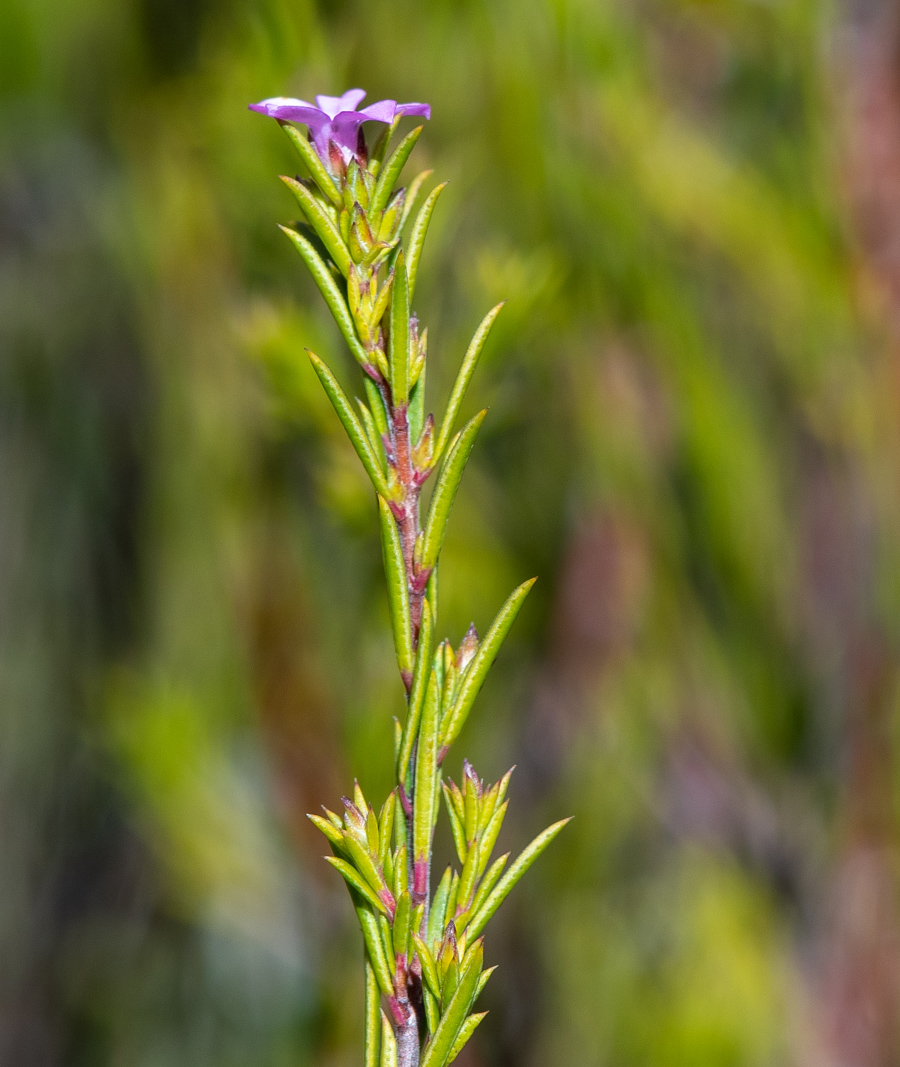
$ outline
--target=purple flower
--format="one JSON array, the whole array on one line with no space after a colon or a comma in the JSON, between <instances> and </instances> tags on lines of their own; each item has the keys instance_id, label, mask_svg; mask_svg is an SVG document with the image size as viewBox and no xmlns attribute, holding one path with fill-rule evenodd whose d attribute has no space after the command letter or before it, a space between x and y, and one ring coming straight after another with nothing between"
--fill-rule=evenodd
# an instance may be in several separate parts
<instances>
[{"instance_id":1,"label":"purple flower","mask_svg":"<svg viewBox=\"0 0 900 1067\"><path fill-rule=\"evenodd\" d=\"M357 110L366 93L360 89L350 89L340 97L316 96L316 106L299 99L278 97L248 105L250 109L277 119L303 123L308 126L318 155L327 163L329 141L332 140L339 146L346 162L357 152L360 125L367 120L391 124L397 116L409 115L430 118L430 105L418 103L399 104L393 100L382 100Z\"/></svg>"}]
</instances>

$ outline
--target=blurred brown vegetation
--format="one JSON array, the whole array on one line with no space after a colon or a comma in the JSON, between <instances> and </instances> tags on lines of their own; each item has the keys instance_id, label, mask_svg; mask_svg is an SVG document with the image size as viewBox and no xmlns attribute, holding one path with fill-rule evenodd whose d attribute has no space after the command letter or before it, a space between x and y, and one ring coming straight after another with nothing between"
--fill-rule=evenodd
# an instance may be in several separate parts
<instances>
[{"instance_id":1,"label":"blurred brown vegetation","mask_svg":"<svg viewBox=\"0 0 900 1067\"><path fill-rule=\"evenodd\" d=\"M359 1062L362 1024L358 934L346 898L303 814L336 800L355 774L374 797L387 788L392 715L400 713L371 495L302 351L312 346L351 382L354 373L304 268L274 225L294 215L276 174L297 169L285 137L245 105L268 95L367 90L434 105L416 160L451 181L432 226L417 297L438 367L433 396L443 398L470 332L494 301L509 299L470 401L491 406L452 521L441 576L442 629L457 640L472 617L481 630L514 583L541 576L458 748L490 779L516 762L507 848L567 813L577 819L500 912L486 955L501 966L484 996L490 1010L465 1064L888 1067L900 1062L900 929L896 824L900 613L900 13L886 0L438 0L424 6L405 0L3 0L0 21L0 1063L26 1067L348 1064Z\"/></svg>"}]
</instances>

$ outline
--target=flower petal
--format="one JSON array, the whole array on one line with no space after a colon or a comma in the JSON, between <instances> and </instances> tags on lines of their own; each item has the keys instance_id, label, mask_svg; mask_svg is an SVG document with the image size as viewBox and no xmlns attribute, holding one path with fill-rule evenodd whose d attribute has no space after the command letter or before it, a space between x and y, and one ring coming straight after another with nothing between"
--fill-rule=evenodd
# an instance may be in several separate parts
<instances>
[{"instance_id":1,"label":"flower petal","mask_svg":"<svg viewBox=\"0 0 900 1067\"><path fill-rule=\"evenodd\" d=\"M396 109L396 114L407 116L420 116L430 120L431 114L431 108L429 104L421 103L407 103L398 105Z\"/></svg>"},{"instance_id":2,"label":"flower petal","mask_svg":"<svg viewBox=\"0 0 900 1067\"><path fill-rule=\"evenodd\" d=\"M388 124L392 122L395 116L397 107L396 101L392 100L383 100L372 104L362 109L359 113L364 116L366 120L382 122Z\"/></svg>"},{"instance_id":3,"label":"flower petal","mask_svg":"<svg viewBox=\"0 0 900 1067\"><path fill-rule=\"evenodd\" d=\"M362 112L350 111L343 111L334 117L331 123L332 137L337 143L355 153L357 148L358 130L366 116Z\"/></svg>"},{"instance_id":4,"label":"flower petal","mask_svg":"<svg viewBox=\"0 0 900 1067\"><path fill-rule=\"evenodd\" d=\"M316 102L319 108L331 119L336 118L340 113L348 111L355 111L360 103L366 96L366 91L361 89L350 89L340 96L336 97L321 95L316 95Z\"/></svg>"}]
</instances>

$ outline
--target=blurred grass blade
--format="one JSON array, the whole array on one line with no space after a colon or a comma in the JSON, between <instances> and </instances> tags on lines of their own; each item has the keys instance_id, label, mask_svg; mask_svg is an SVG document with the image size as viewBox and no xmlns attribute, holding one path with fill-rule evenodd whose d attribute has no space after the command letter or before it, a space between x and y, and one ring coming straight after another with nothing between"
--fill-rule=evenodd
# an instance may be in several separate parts
<instances>
[{"instance_id":1,"label":"blurred grass blade","mask_svg":"<svg viewBox=\"0 0 900 1067\"><path fill-rule=\"evenodd\" d=\"M304 184L292 178L282 175L281 179L292 192L310 224L322 241L332 259L345 279L349 275L351 263L350 254L337 227L323 206Z\"/></svg>"},{"instance_id":2,"label":"blurred grass blade","mask_svg":"<svg viewBox=\"0 0 900 1067\"><path fill-rule=\"evenodd\" d=\"M339 209L342 204L342 197L334 181L319 157L314 147L303 133L293 125L285 121L279 121L279 124L292 142L303 160L309 172L325 196Z\"/></svg>"},{"instance_id":3,"label":"blurred grass blade","mask_svg":"<svg viewBox=\"0 0 900 1067\"><path fill-rule=\"evenodd\" d=\"M345 430L377 492L382 499L390 499L389 488L363 428L359 422L347 398L333 374L320 358L308 350L309 358Z\"/></svg>"},{"instance_id":4,"label":"blurred grass blade","mask_svg":"<svg viewBox=\"0 0 900 1067\"><path fill-rule=\"evenodd\" d=\"M477 937L511 890L531 865L571 819L564 819L550 826L530 843L500 880L473 917L467 928L467 937Z\"/></svg>"},{"instance_id":5,"label":"blurred grass blade","mask_svg":"<svg viewBox=\"0 0 900 1067\"><path fill-rule=\"evenodd\" d=\"M537 579L533 578L520 585L505 602L480 646L463 679L461 687L453 707L446 713L442 725L441 748L445 751L457 737L467 718L476 697L492 664L528 593Z\"/></svg>"},{"instance_id":6,"label":"blurred grass blade","mask_svg":"<svg viewBox=\"0 0 900 1067\"><path fill-rule=\"evenodd\" d=\"M383 555L391 619L398 664L405 683L408 687L412 682L414 662L412 644L412 628L407 577L399 532L392 512L383 498L379 497L379 511L381 526Z\"/></svg>"},{"instance_id":7,"label":"blurred grass blade","mask_svg":"<svg viewBox=\"0 0 900 1067\"><path fill-rule=\"evenodd\" d=\"M414 146L424 127L420 126L410 132L400 143L388 161L379 172L375 189L369 208L369 217L374 219L376 215L384 210L388 203L393 189Z\"/></svg>"},{"instance_id":8,"label":"blurred grass blade","mask_svg":"<svg viewBox=\"0 0 900 1067\"><path fill-rule=\"evenodd\" d=\"M365 1052L364 1067L378 1067L381 1030L381 1024L380 991L374 969L366 952L365 965Z\"/></svg>"},{"instance_id":9,"label":"blurred grass blade","mask_svg":"<svg viewBox=\"0 0 900 1067\"><path fill-rule=\"evenodd\" d=\"M395 263L390 304L389 361L392 400L395 407L408 405L409 395L410 335L409 324L409 294L404 256L401 250Z\"/></svg>"},{"instance_id":10,"label":"blurred grass blade","mask_svg":"<svg viewBox=\"0 0 900 1067\"><path fill-rule=\"evenodd\" d=\"M420 564L423 571L434 567L439 557L452 505L478 431L487 413L485 408L469 421L456 439L440 472L429 509Z\"/></svg>"},{"instance_id":11,"label":"blurred grass blade","mask_svg":"<svg viewBox=\"0 0 900 1067\"><path fill-rule=\"evenodd\" d=\"M408 244L409 264L408 268L410 301L414 292L418 266L432 214L438 198L448 183L443 181L430 193L416 217L410 236Z\"/></svg>"},{"instance_id":12,"label":"blurred grass blade","mask_svg":"<svg viewBox=\"0 0 900 1067\"><path fill-rule=\"evenodd\" d=\"M413 747L416 739L430 672L433 652L433 626L431 609L427 599L423 600L422 617L408 706L407 718L404 725L397 765L397 781L405 784Z\"/></svg>"},{"instance_id":13,"label":"blurred grass blade","mask_svg":"<svg viewBox=\"0 0 900 1067\"><path fill-rule=\"evenodd\" d=\"M292 242L304 260L324 298L341 333L358 363L366 364L371 361L357 335L350 311L336 281L311 243L298 232L287 227L280 226L280 228Z\"/></svg>"},{"instance_id":14,"label":"blurred grass blade","mask_svg":"<svg viewBox=\"0 0 900 1067\"><path fill-rule=\"evenodd\" d=\"M492 326L505 302L501 302L492 309L481 322L470 343L454 383L435 446L434 463L438 462L446 447L469 383Z\"/></svg>"},{"instance_id":15,"label":"blurred grass blade","mask_svg":"<svg viewBox=\"0 0 900 1067\"><path fill-rule=\"evenodd\" d=\"M466 1018L448 1055L446 1062L448 1064L453 1062L470 1038L481 1021L487 1015L487 1011L470 1015Z\"/></svg>"},{"instance_id":16,"label":"blurred grass blade","mask_svg":"<svg viewBox=\"0 0 900 1067\"><path fill-rule=\"evenodd\" d=\"M476 943L472 948L460 977L459 983L445 1010L435 1033L423 1052L421 1067L444 1067L474 1000L482 968L483 950L480 943Z\"/></svg>"}]
</instances>

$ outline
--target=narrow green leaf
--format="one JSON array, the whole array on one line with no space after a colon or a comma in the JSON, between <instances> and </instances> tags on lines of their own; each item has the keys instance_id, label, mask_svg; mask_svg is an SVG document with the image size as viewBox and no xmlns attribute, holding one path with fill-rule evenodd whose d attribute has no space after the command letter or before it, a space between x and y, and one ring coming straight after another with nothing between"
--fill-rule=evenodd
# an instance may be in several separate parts
<instances>
[{"instance_id":1,"label":"narrow green leaf","mask_svg":"<svg viewBox=\"0 0 900 1067\"><path fill-rule=\"evenodd\" d=\"M379 438L388 434L388 428L384 402L377 385L368 375L364 375L364 382L368 403Z\"/></svg>"},{"instance_id":2,"label":"narrow green leaf","mask_svg":"<svg viewBox=\"0 0 900 1067\"><path fill-rule=\"evenodd\" d=\"M413 817L413 858L416 863L426 862L431 855L432 828L434 819L435 781L437 773L437 747L439 727L439 699L436 675L432 668L424 702L418 739L415 781L415 795Z\"/></svg>"},{"instance_id":3,"label":"narrow green leaf","mask_svg":"<svg viewBox=\"0 0 900 1067\"><path fill-rule=\"evenodd\" d=\"M331 844L343 854L345 850L344 847L344 836L342 831L334 826L330 821L320 816L313 814L306 815L320 831L324 834Z\"/></svg>"},{"instance_id":4,"label":"narrow green leaf","mask_svg":"<svg viewBox=\"0 0 900 1067\"><path fill-rule=\"evenodd\" d=\"M383 497L379 497L379 510L381 526L383 555L394 641L399 668L405 680L412 678L414 664L408 583L399 532L392 512Z\"/></svg>"},{"instance_id":5,"label":"narrow green leaf","mask_svg":"<svg viewBox=\"0 0 900 1067\"><path fill-rule=\"evenodd\" d=\"M438 997L437 999L427 987L423 990L426 1015L426 1023L428 1035L433 1034L439 1024L440 1014Z\"/></svg>"},{"instance_id":6,"label":"narrow green leaf","mask_svg":"<svg viewBox=\"0 0 900 1067\"><path fill-rule=\"evenodd\" d=\"M410 301L414 293L418 267L426 235L437 200L441 193L448 183L444 182L434 188L426 199L415 219L408 243L409 264L408 268Z\"/></svg>"},{"instance_id":7,"label":"narrow green leaf","mask_svg":"<svg viewBox=\"0 0 900 1067\"><path fill-rule=\"evenodd\" d=\"M397 793L395 788L388 796L382 808L379 818L379 837L380 841L379 854L379 862L384 864L389 853L393 834L393 828L397 799Z\"/></svg>"},{"instance_id":8,"label":"narrow green leaf","mask_svg":"<svg viewBox=\"0 0 900 1067\"><path fill-rule=\"evenodd\" d=\"M433 173L433 169L428 169L419 173L413 180L408 188L400 223L399 231L402 231L414 207L423 184Z\"/></svg>"},{"instance_id":9,"label":"narrow green leaf","mask_svg":"<svg viewBox=\"0 0 900 1067\"><path fill-rule=\"evenodd\" d=\"M442 456L452 433L454 424L470 381L491 328L504 304L503 302L494 307L483 319L471 341L457 375L438 435L435 447L435 463Z\"/></svg>"},{"instance_id":10,"label":"narrow green leaf","mask_svg":"<svg viewBox=\"0 0 900 1067\"><path fill-rule=\"evenodd\" d=\"M492 664L528 593L537 579L533 578L520 585L505 602L480 646L468 669L453 707L443 718L441 736L441 748L446 749L456 739L466 720L476 697Z\"/></svg>"},{"instance_id":11,"label":"narrow green leaf","mask_svg":"<svg viewBox=\"0 0 900 1067\"><path fill-rule=\"evenodd\" d=\"M334 277L324 263L310 241L296 231L280 225L280 228L291 241L302 257L322 294L341 333L358 363L365 364L371 361L356 332L351 313Z\"/></svg>"},{"instance_id":12,"label":"narrow green leaf","mask_svg":"<svg viewBox=\"0 0 900 1067\"><path fill-rule=\"evenodd\" d=\"M371 909L360 896L350 891L363 935L369 960L375 973L379 988L386 995L393 995L393 985L390 968L381 936L376 916Z\"/></svg>"},{"instance_id":13,"label":"narrow green leaf","mask_svg":"<svg viewBox=\"0 0 900 1067\"><path fill-rule=\"evenodd\" d=\"M309 172L323 193L338 209L342 203L342 197L333 179L319 157L314 147L304 134L293 125L285 121L279 121L279 124L292 142L303 160Z\"/></svg>"},{"instance_id":14,"label":"narrow green leaf","mask_svg":"<svg viewBox=\"0 0 900 1067\"><path fill-rule=\"evenodd\" d=\"M394 869L393 890L395 899L408 890L408 870L407 847L404 842L397 847L396 855L393 864ZM402 808L398 813L398 817L402 816Z\"/></svg>"},{"instance_id":15,"label":"narrow green leaf","mask_svg":"<svg viewBox=\"0 0 900 1067\"><path fill-rule=\"evenodd\" d=\"M382 499L389 499L391 494L376 458L372 451L364 430L352 409L351 405L336 379L324 362L312 352L308 351L309 358L336 412L376 491Z\"/></svg>"},{"instance_id":16,"label":"narrow green leaf","mask_svg":"<svg viewBox=\"0 0 900 1067\"><path fill-rule=\"evenodd\" d=\"M428 947L418 933L414 933L412 939L422 967L422 975L427 985L435 996L440 999L440 984L434 959Z\"/></svg>"},{"instance_id":17,"label":"narrow green leaf","mask_svg":"<svg viewBox=\"0 0 900 1067\"><path fill-rule=\"evenodd\" d=\"M385 125L369 154L369 171L376 178L381 167L391 140L401 120L401 116L397 116L390 125Z\"/></svg>"},{"instance_id":18,"label":"narrow green leaf","mask_svg":"<svg viewBox=\"0 0 900 1067\"><path fill-rule=\"evenodd\" d=\"M414 445L418 444L422 432L424 421L426 368L424 364L416 382L412 389L410 397L408 416L411 440Z\"/></svg>"},{"instance_id":19,"label":"narrow green leaf","mask_svg":"<svg viewBox=\"0 0 900 1067\"><path fill-rule=\"evenodd\" d=\"M362 875L348 862L338 857L324 857L326 861L339 871L347 883L375 908L380 912L386 915L388 914L387 907L381 900L373 888L372 889Z\"/></svg>"},{"instance_id":20,"label":"narrow green leaf","mask_svg":"<svg viewBox=\"0 0 900 1067\"><path fill-rule=\"evenodd\" d=\"M379 1067L397 1067L397 1052L396 1039L390 1023L386 1016L382 1011L381 1016L381 1050L380 1063Z\"/></svg>"},{"instance_id":21,"label":"narrow green leaf","mask_svg":"<svg viewBox=\"0 0 900 1067\"><path fill-rule=\"evenodd\" d=\"M395 407L408 405L409 396L409 371L410 349L409 312L409 294L404 256L401 249L394 267L394 279L391 293L390 308L389 351L390 383L393 403Z\"/></svg>"},{"instance_id":22,"label":"narrow green leaf","mask_svg":"<svg viewBox=\"0 0 900 1067\"><path fill-rule=\"evenodd\" d=\"M374 969L366 952L365 965L365 1054L364 1067L378 1067L380 1046L381 1024L380 991Z\"/></svg>"},{"instance_id":23,"label":"narrow green leaf","mask_svg":"<svg viewBox=\"0 0 900 1067\"><path fill-rule=\"evenodd\" d=\"M391 926L388 918L382 914L377 914L376 919L377 923L382 945L386 956L391 974L395 974L395 960L392 949L392 935Z\"/></svg>"},{"instance_id":24,"label":"narrow green leaf","mask_svg":"<svg viewBox=\"0 0 900 1067\"><path fill-rule=\"evenodd\" d=\"M431 606L432 618L436 627L438 615L438 578L439 566L436 562L429 579L426 591L426 596Z\"/></svg>"},{"instance_id":25,"label":"narrow green leaf","mask_svg":"<svg viewBox=\"0 0 900 1067\"><path fill-rule=\"evenodd\" d=\"M495 812L482 837L483 859L486 862L494 848L501 828L503 823L508 805L508 801L505 801Z\"/></svg>"},{"instance_id":26,"label":"narrow green leaf","mask_svg":"<svg viewBox=\"0 0 900 1067\"><path fill-rule=\"evenodd\" d=\"M468 937L477 937L511 890L536 859L571 819L564 819L550 826L532 841L503 876L472 918L466 932Z\"/></svg>"},{"instance_id":27,"label":"narrow green leaf","mask_svg":"<svg viewBox=\"0 0 900 1067\"><path fill-rule=\"evenodd\" d=\"M474 999L482 968L483 952L480 942L476 944L460 976L459 983L443 1014L440 1022L431 1040L423 1051L420 1067L444 1067L464 1023Z\"/></svg>"},{"instance_id":28,"label":"narrow green leaf","mask_svg":"<svg viewBox=\"0 0 900 1067\"><path fill-rule=\"evenodd\" d=\"M379 172L375 189L369 208L370 217L375 218L377 213L382 212L387 205L394 187L413 148L424 127L420 126L410 132L400 143L385 166Z\"/></svg>"},{"instance_id":29,"label":"narrow green leaf","mask_svg":"<svg viewBox=\"0 0 900 1067\"><path fill-rule=\"evenodd\" d=\"M409 697L407 718L404 726L397 766L397 781L405 785L412 751L417 735L422 708L424 702L431 665L433 649L433 625L431 609L426 598L423 602L422 618L413 674L413 679Z\"/></svg>"},{"instance_id":30,"label":"narrow green leaf","mask_svg":"<svg viewBox=\"0 0 900 1067\"><path fill-rule=\"evenodd\" d=\"M448 865L435 892L428 920L426 933L428 942L432 945L439 940L444 930L451 879L451 869Z\"/></svg>"},{"instance_id":31,"label":"narrow green leaf","mask_svg":"<svg viewBox=\"0 0 900 1067\"><path fill-rule=\"evenodd\" d=\"M486 408L476 415L464 428L451 448L441 469L430 505L425 532L421 566L426 569L435 565L438 559L445 534L450 511L478 431L486 415Z\"/></svg>"},{"instance_id":32,"label":"narrow green leaf","mask_svg":"<svg viewBox=\"0 0 900 1067\"><path fill-rule=\"evenodd\" d=\"M407 956L409 948L411 907L411 900L408 892L404 892L397 900L396 909L392 926L392 945L395 956Z\"/></svg>"},{"instance_id":33,"label":"narrow green leaf","mask_svg":"<svg viewBox=\"0 0 900 1067\"><path fill-rule=\"evenodd\" d=\"M498 965L495 965L483 971L479 979L476 991L475 999L477 1000L487 983L492 974L496 971Z\"/></svg>"},{"instance_id":34,"label":"narrow green leaf","mask_svg":"<svg viewBox=\"0 0 900 1067\"><path fill-rule=\"evenodd\" d=\"M464 829L460 821L448 786L444 783L443 791L455 847L461 864L465 862L467 849L467 844Z\"/></svg>"},{"instance_id":35,"label":"narrow green leaf","mask_svg":"<svg viewBox=\"0 0 900 1067\"><path fill-rule=\"evenodd\" d=\"M473 901L471 912L475 914L493 890L502 874L509 857L509 852L496 859L484 876Z\"/></svg>"},{"instance_id":36,"label":"narrow green leaf","mask_svg":"<svg viewBox=\"0 0 900 1067\"><path fill-rule=\"evenodd\" d=\"M348 277L352 261L339 229L322 204L304 184L292 178L282 175L281 179L290 189L311 226L322 241L332 259L344 277Z\"/></svg>"},{"instance_id":37,"label":"narrow green leaf","mask_svg":"<svg viewBox=\"0 0 900 1067\"><path fill-rule=\"evenodd\" d=\"M384 461L384 454L383 447L378 434L371 411L359 398L355 398L362 420L364 430L371 449L378 461L380 469L384 470L383 459Z\"/></svg>"},{"instance_id":38,"label":"narrow green leaf","mask_svg":"<svg viewBox=\"0 0 900 1067\"><path fill-rule=\"evenodd\" d=\"M446 1062L448 1064L453 1062L470 1038L481 1021L486 1015L487 1011L469 1015L465 1020L448 1055Z\"/></svg>"}]
</instances>

